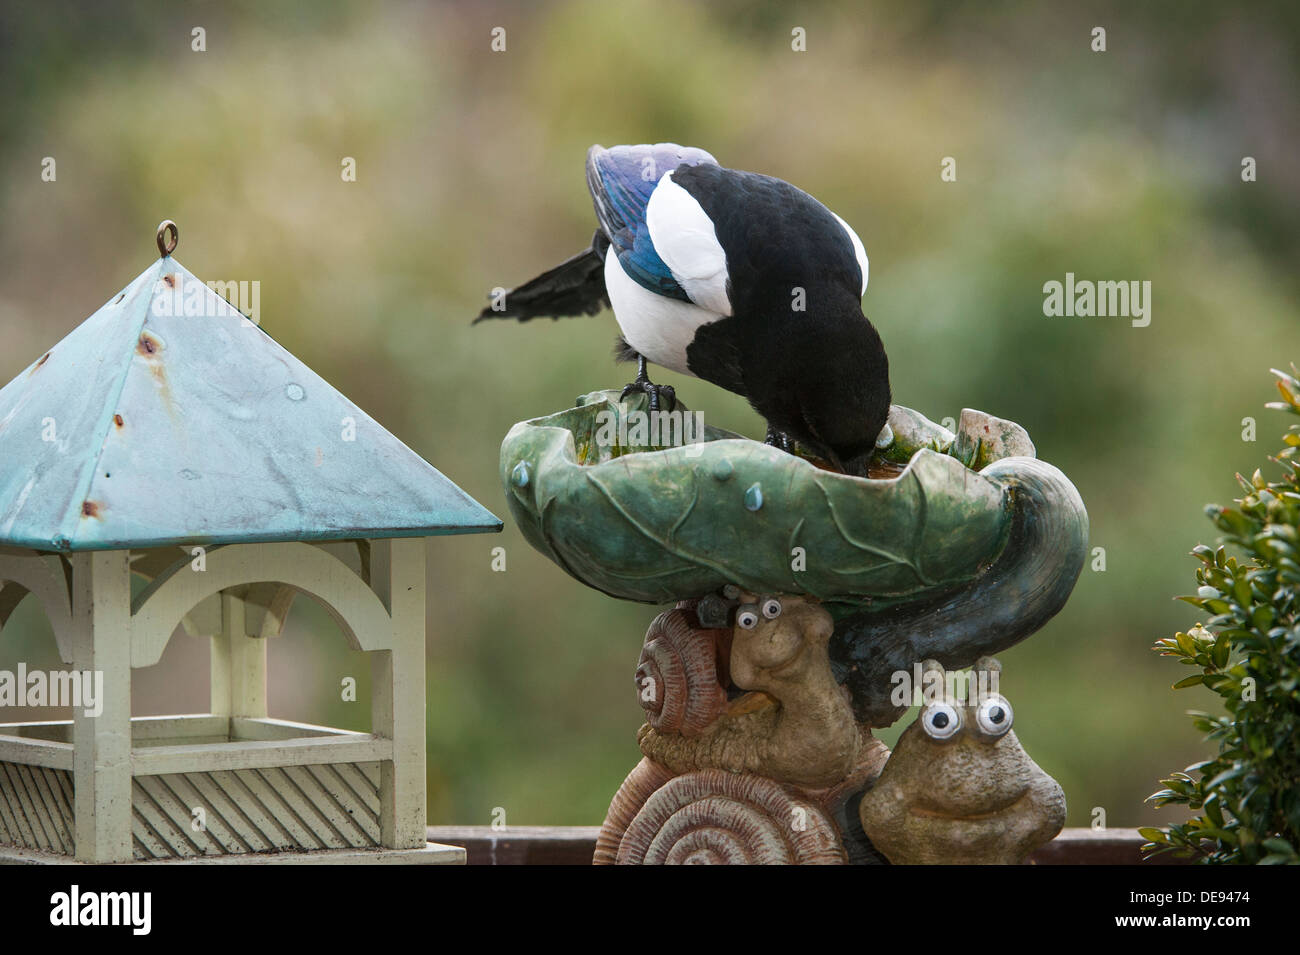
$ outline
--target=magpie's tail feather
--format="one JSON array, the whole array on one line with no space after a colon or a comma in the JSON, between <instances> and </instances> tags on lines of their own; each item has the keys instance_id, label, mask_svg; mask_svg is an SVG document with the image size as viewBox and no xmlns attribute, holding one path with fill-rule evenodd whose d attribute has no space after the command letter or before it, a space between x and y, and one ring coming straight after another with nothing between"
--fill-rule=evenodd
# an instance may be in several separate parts
<instances>
[{"instance_id":1,"label":"magpie's tail feather","mask_svg":"<svg viewBox=\"0 0 1300 955\"><path fill-rule=\"evenodd\" d=\"M597 231L590 248L518 287L493 300L474 320L474 325L483 320L512 318L521 322L540 317L556 318L583 315L594 315L610 305L604 281L604 262L609 243L602 232Z\"/></svg>"}]
</instances>

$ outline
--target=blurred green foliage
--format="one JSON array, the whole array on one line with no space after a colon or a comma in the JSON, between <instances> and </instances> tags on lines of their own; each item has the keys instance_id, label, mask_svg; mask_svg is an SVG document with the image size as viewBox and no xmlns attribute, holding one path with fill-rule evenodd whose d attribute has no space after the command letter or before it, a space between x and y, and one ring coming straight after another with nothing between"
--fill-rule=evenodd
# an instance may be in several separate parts
<instances>
[{"instance_id":1,"label":"blurred green foliage","mask_svg":"<svg viewBox=\"0 0 1300 955\"><path fill-rule=\"evenodd\" d=\"M4 4L0 19L0 381L6 381L150 264L157 221L180 222L179 260L201 278L260 280L263 324L273 336L485 504L505 515L496 472L498 443L514 421L567 408L575 396L631 377L610 360L613 317L468 327L489 288L516 284L584 246L594 225L581 165L589 144L669 140L706 147L725 164L781 176L807 189L855 226L872 261L865 306L890 350L895 399L938 421L971 406L1024 424L1044 457L1071 476L1089 507L1095 556L1066 609L1043 632L1000 657L1024 746L1066 788L1072 825L1163 822L1142 800L1160 769L1207 756L1169 700L1163 664L1148 653L1149 635L1188 627L1190 610L1167 599L1180 590L1198 502L1224 497L1233 469L1252 470L1260 452L1241 435L1265 396L1259 373L1297 355L1300 147L1295 4L1258 5L1249 13L1208 3L1064 5L833 2L802 5L579 0L553 4L243 3ZM429 728L431 822L487 823L497 806L516 824L595 824L637 756L632 675L652 607L615 602L572 581L508 527L502 536L437 539L430 544ZM274 715L363 727L368 668L306 600L271 653ZM1081 278L1152 281L1153 320L1044 318L1042 285L1070 271ZM205 646L178 636L157 668L137 674L138 713L204 709ZM660 373L709 423L761 438L764 425L742 400L698 381ZM53 665L48 630L27 601L4 635L3 657ZM339 680L357 676L362 702L340 703ZM1240 180L1242 156L1257 158L1258 182ZM1090 31L1107 27L1108 51L1092 53ZM507 27L507 51L491 52L492 27ZM940 181L942 157L957 159L957 182ZM357 182L341 181L341 159L356 158ZM507 572L490 571L496 545L507 548ZM793 26L806 29L807 52L790 49ZM39 178L45 156L57 158L57 181ZM205 28L207 52L191 51L193 27Z\"/></svg>"},{"instance_id":2,"label":"blurred green foliage","mask_svg":"<svg viewBox=\"0 0 1300 955\"><path fill-rule=\"evenodd\" d=\"M1162 781L1166 787L1149 798L1155 806L1178 805L1201 811L1197 817L1165 829L1143 827L1152 856L1169 851L1210 863L1300 864L1300 452L1300 424L1292 423L1284 437L1285 449L1274 460L1283 466L1282 480L1270 481L1257 469L1250 479L1237 475L1244 494L1235 507L1209 506L1207 512L1235 554L1229 557L1227 547L1196 547L1198 592L1182 599L1212 616L1207 623L1158 641L1153 650L1199 670L1173 684L1176 690L1202 685L1215 693L1226 714L1192 713L1196 727L1219 746L1216 755ZM1300 417L1300 378L1275 370L1282 399L1268 406Z\"/></svg>"}]
</instances>

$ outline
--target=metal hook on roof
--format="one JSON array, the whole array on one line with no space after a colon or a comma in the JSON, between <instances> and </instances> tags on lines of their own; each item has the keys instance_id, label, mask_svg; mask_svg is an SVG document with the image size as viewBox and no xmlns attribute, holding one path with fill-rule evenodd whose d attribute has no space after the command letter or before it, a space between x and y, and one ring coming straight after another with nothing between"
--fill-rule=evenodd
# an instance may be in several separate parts
<instances>
[{"instance_id":1,"label":"metal hook on roof","mask_svg":"<svg viewBox=\"0 0 1300 955\"><path fill-rule=\"evenodd\" d=\"M179 235L178 227L174 221L169 219L161 221L158 227L156 239L160 254L164 257L170 256L178 245ZM169 231L171 235L170 243L167 242L166 236Z\"/></svg>"}]
</instances>

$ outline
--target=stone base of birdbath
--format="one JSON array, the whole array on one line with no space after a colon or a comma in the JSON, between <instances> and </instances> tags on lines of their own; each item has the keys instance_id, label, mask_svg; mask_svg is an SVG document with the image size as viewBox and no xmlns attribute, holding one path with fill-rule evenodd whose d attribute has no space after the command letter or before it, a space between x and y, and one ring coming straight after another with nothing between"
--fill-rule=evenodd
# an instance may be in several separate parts
<instances>
[{"instance_id":1,"label":"stone base of birdbath","mask_svg":"<svg viewBox=\"0 0 1300 955\"><path fill-rule=\"evenodd\" d=\"M834 622L818 602L802 597L757 595L729 587L721 596L683 602L657 617L648 630L636 674L637 697L648 718L637 735L643 757L614 796L595 845L594 864L1016 864L1060 833L1065 821L1065 798L1060 786L1028 757L1011 731L1012 709L998 690L1000 665L990 657L976 661L977 678L956 698L941 666L929 660L922 666L920 716L904 732L893 755L853 713L848 692L834 678L827 649ZM735 621L731 628L702 625L711 615Z\"/></svg>"},{"instance_id":2,"label":"stone base of birdbath","mask_svg":"<svg viewBox=\"0 0 1300 955\"><path fill-rule=\"evenodd\" d=\"M871 732L895 722L913 702L913 693L898 694L898 675L996 665L991 656L1039 630L1064 605L1081 571L1087 547L1087 515L1076 489L1059 470L1039 460L1024 428L967 408L953 432L904 407L891 408L889 434L864 477L829 471L817 462L701 424L683 405L670 414L649 411L641 394L621 401L617 392L592 392L567 411L518 423L502 443L500 470L512 514L530 543L576 579L611 596L649 603L676 603L650 624L636 673L636 694L647 720L637 736L643 758L616 793L597 844L596 863L837 863L1017 861L1060 829L1065 815L1060 789L1019 749L1007 701L927 699L900 761ZM914 825L934 813L951 815L954 827ZM870 796L887 790L896 795L886 807ZM953 758L924 758L931 743ZM926 765L950 766L945 774L927 776Z\"/></svg>"}]
</instances>

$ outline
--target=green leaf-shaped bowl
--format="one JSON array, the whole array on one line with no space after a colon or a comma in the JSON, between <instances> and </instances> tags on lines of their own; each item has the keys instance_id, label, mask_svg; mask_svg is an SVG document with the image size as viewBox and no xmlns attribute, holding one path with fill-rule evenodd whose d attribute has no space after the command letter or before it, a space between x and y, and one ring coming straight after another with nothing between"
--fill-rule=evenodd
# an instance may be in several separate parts
<instances>
[{"instance_id":1,"label":"green leaf-shaped bowl","mask_svg":"<svg viewBox=\"0 0 1300 955\"><path fill-rule=\"evenodd\" d=\"M502 442L500 471L510 510L529 542L581 582L620 599L657 603L704 595L730 583L758 593L802 593L843 605L883 607L962 584L988 568L1007 543L1013 512L1008 484L970 469L1010 455L1033 456L1033 446L1018 425L966 411L957 435L898 405L890 414L893 442L879 451L880 462L899 462L887 477L867 479L832 472L770 446L713 427L684 431L697 417L678 406L678 418L660 418L662 435L650 434L644 395L621 402L615 390L586 394L569 410L516 424Z\"/></svg>"}]
</instances>

